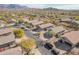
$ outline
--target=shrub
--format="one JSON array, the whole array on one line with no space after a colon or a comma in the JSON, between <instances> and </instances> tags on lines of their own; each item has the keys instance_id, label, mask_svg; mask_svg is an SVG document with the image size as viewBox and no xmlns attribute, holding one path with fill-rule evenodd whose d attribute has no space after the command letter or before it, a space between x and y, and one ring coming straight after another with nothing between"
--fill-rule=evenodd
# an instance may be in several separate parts
<instances>
[{"instance_id":1,"label":"shrub","mask_svg":"<svg viewBox=\"0 0 79 59\"><path fill-rule=\"evenodd\" d=\"M21 44L21 46L27 49L28 49L35 48L33 47L37 44L35 44L35 40L33 39L22 39Z\"/></svg>"},{"instance_id":2,"label":"shrub","mask_svg":"<svg viewBox=\"0 0 79 59\"><path fill-rule=\"evenodd\" d=\"M20 38L24 35L24 31L21 29L15 29L14 32L16 38Z\"/></svg>"},{"instance_id":3,"label":"shrub","mask_svg":"<svg viewBox=\"0 0 79 59\"><path fill-rule=\"evenodd\" d=\"M53 31L49 31L47 32L43 35L47 38L52 38L53 34Z\"/></svg>"}]
</instances>

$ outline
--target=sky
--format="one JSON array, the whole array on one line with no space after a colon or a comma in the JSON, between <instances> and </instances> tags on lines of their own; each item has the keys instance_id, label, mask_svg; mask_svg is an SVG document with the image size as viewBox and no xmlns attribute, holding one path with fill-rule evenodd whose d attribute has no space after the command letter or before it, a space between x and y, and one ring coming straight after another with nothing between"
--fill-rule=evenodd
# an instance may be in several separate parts
<instances>
[{"instance_id":1,"label":"sky","mask_svg":"<svg viewBox=\"0 0 79 59\"><path fill-rule=\"evenodd\" d=\"M49 7L61 9L72 10L70 9L78 10L79 8L79 4L26 4L26 6L33 8L48 8Z\"/></svg>"}]
</instances>

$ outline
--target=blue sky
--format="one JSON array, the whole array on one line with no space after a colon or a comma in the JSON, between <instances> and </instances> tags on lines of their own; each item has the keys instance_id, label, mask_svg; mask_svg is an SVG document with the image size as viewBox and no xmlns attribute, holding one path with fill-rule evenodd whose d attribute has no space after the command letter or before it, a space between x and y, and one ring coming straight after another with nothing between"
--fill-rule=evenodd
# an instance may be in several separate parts
<instances>
[{"instance_id":1,"label":"blue sky","mask_svg":"<svg viewBox=\"0 0 79 59\"><path fill-rule=\"evenodd\" d=\"M61 9L68 9L66 10L73 9L78 10L79 8L79 4L26 4L26 6L33 8L44 8L51 7Z\"/></svg>"}]
</instances>

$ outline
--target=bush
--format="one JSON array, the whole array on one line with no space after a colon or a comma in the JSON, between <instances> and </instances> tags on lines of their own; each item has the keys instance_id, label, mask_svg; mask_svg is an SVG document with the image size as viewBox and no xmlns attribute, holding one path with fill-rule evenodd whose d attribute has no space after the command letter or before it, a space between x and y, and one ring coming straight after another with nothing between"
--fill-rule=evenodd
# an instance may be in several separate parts
<instances>
[{"instance_id":1,"label":"bush","mask_svg":"<svg viewBox=\"0 0 79 59\"><path fill-rule=\"evenodd\" d=\"M30 50L36 47L36 43L34 39L22 39L21 42L21 46L27 50Z\"/></svg>"},{"instance_id":2,"label":"bush","mask_svg":"<svg viewBox=\"0 0 79 59\"><path fill-rule=\"evenodd\" d=\"M24 31L21 29L15 29L14 32L16 38L20 38L24 35Z\"/></svg>"},{"instance_id":3,"label":"bush","mask_svg":"<svg viewBox=\"0 0 79 59\"><path fill-rule=\"evenodd\" d=\"M53 31L49 31L47 32L43 35L47 38L52 38L53 36Z\"/></svg>"}]
</instances>

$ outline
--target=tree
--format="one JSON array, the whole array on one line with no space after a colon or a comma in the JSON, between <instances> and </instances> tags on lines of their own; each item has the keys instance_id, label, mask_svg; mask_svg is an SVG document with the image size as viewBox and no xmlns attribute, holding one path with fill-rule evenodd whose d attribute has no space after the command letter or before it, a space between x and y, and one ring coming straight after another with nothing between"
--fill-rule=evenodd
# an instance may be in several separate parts
<instances>
[{"instance_id":1,"label":"tree","mask_svg":"<svg viewBox=\"0 0 79 59\"><path fill-rule=\"evenodd\" d=\"M20 44L23 49L28 53L25 54L29 54L32 49L36 48L36 43L34 39L22 39L21 43Z\"/></svg>"},{"instance_id":2,"label":"tree","mask_svg":"<svg viewBox=\"0 0 79 59\"><path fill-rule=\"evenodd\" d=\"M16 38L20 38L24 35L24 31L21 29L15 29L14 32Z\"/></svg>"},{"instance_id":3,"label":"tree","mask_svg":"<svg viewBox=\"0 0 79 59\"><path fill-rule=\"evenodd\" d=\"M52 30L49 30L43 35L47 38L52 38L54 33L53 32Z\"/></svg>"}]
</instances>

